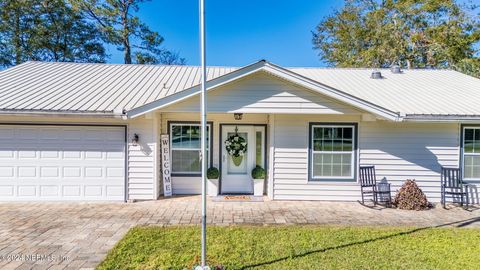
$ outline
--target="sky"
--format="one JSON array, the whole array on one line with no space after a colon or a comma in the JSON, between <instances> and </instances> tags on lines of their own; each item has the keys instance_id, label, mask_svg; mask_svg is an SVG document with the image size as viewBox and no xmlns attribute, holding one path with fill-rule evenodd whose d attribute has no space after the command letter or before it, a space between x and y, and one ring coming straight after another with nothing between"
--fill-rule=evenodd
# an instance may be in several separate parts
<instances>
[{"instance_id":1,"label":"sky","mask_svg":"<svg viewBox=\"0 0 480 270\"><path fill-rule=\"evenodd\" d=\"M307 66L311 67L326 66L319 60L318 53L312 49L312 36L311 32L324 16L332 13L334 9L340 7L344 1L336 0L206 0L207 64L218 66L243 66L264 59L283 66ZM163 44L165 48L176 51L187 60L187 65L199 65L199 39L198 0L153 0L142 4L137 14L151 29L160 33L165 39ZM110 55L109 63L122 63L123 59L122 53L111 47L107 50Z\"/></svg>"}]
</instances>

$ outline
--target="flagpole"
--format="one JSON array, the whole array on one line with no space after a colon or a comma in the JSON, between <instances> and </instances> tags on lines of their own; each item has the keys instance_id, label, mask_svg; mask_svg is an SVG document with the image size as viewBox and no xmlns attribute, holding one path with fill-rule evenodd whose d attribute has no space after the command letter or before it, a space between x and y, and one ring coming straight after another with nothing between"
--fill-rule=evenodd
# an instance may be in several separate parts
<instances>
[{"instance_id":1,"label":"flagpole","mask_svg":"<svg viewBox=\"0 0 480 270\"><path fill-rule=\"evenodd\" d=\"M207 142L206 137L207 133L206 122L206 75L206 51L205 28L205 0L199 0L200 10L200 45L201 67L201 162L202 170L201 168L202 182L202 203L201 248L201 264L202 268L206 269L206 222L206 181L207 161L206 150Z\"/></svg>"}]
</instances>

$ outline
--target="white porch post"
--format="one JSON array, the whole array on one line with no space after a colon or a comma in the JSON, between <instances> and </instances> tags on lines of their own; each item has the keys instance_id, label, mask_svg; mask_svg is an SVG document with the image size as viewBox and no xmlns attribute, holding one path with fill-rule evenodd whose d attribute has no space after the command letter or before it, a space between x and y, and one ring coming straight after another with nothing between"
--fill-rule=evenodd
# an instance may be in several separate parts
<instances>
[{"instance_id":1,"label":"white porch post","mask_svg":"<svg viewBox=\"0 0 480 270\"><path fill-rule=\"evenodd\" d=\"M274 170L275 140L275 115L273 114L269 114L268 117L268 131L269 137L268 141L269 145L268 171L268 175L267 180L268 181L267 188L267 195L269 199L274 199Z\"/></svg>"}]
</instances>

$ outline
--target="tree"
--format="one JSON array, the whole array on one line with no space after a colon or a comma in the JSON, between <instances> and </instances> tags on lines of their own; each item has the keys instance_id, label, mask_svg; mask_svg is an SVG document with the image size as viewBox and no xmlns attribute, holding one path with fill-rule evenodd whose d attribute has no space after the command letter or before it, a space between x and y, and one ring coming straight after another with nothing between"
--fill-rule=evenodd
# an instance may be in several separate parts
<instances>
[{"instance_id":1,"label":"tree","mask_svg":"<svg viewBox=\"0 0 480 270\"><path fill-rule=\"evenodd\" d=\"M388 67L392 65L398 65L410 68L451 68L466 72L470 69L470 73L480 77L479 68L478 47L480 39L480 21L478 16L473 15L477 7L458 4L453 0L347 0L343 8L324 18L318 25L313 33L313 48L319 50L320 59L332 65L343 67Z\"/></svg>"},{"instance_id":2,"label":"tree","mask_svg":"<svg viewBox=\"0 0 480 270\"><path fill-rule=\"evenodd\" d=\"M82 62L105 62L105 50L102 43L101 37L97 31L95 25L86 21L63 0L5 0L0 2L0 65L6 67L19 64L28 60L43 61Z\"/></svg>"},{"instance_id":3,"label":"tree","mask_svg":"<svg viewBox=\"0 0 480 270\"><path fill-rule=\"evenodd\" d=\"M7 0L3 1L0 1L0 66L9 66L21 63L32 58L32 48L36 34L33 30L38 19L37 9L39 9L37 1L21 0Z\"/></svg>"},{"instance_id":4,"label":"tree","mask_svg":"<svg viewBox=\"0 0 480 270\"><path fill-rule=\"evenodd\" d=\"M135 63L146 64L148 63L153 64L161 63L166 64L185 64L185 59L178 57L180 56L161 47L164 39L158 32L153 31L134 14L139 11L139 5L149 0L71 0L75 7L82 11L90 18L96 22L98 27L103 35L104 41L113 45L118 46L118 50L123 51L125 64L131 64L133 61L132 56L135 56Z\"/></svg>"},{"instance_id":5,"label":"tree","mask_svg":"<svg viewBox=\"0 0 480 270\"><path fill-rule=\"evenodd\" d=\"M105 49L100 35L96 29L95 25L85 20L79 12L74 12L70 6L66 5L64 0L48 0L42 1L41 10L41 22L37 27L37 32L41 37L38 44L37 53L42 61L79 62L105 62Z\"/></svg>"}]
</instances>

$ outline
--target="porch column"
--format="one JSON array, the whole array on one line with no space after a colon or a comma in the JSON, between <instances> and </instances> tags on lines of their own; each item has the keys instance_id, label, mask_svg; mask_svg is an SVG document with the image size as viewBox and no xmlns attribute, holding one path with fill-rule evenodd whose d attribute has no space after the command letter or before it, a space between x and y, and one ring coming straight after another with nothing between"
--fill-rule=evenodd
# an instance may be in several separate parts
<instances>
[{"instance_id":1,"label":"porch column","mask_svg":"<svg viewBox=\"0 0 480 270\"><path fill-rule=\"evenodd\" d=\"M273 114L269 114L268 117L268 131L269 137L268 141L269 145L268 166L267 187L267 195L269 199L274 199L274 163L275 155L274 157L275 151L275 115Z\"/></svg>"}]
</instances>

